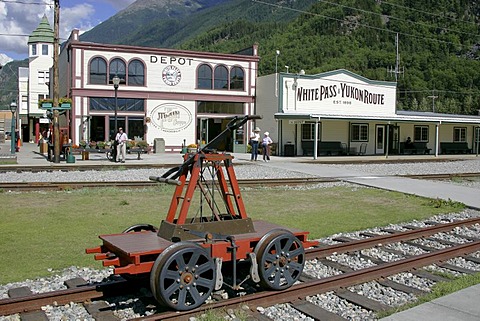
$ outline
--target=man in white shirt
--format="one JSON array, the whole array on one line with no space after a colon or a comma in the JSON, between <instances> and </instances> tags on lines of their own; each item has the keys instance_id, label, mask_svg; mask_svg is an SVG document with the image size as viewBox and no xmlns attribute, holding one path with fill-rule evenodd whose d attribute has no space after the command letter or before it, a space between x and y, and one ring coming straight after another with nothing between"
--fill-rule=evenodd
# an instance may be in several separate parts
<instances>
[{"instance_id":1,"label":"man in white shirt","mask_svg":"<svg viewBox=\"0 0 480 321\"><path fill-rule=\"evenodd\" d=\"M124 163L125 162L126 154L126 146L128 138L127 134L123 132L123 128L120 127L118 132L116 136L117 148L116 162L122 161L120 162Z\"/></svg>"}]
</instances>

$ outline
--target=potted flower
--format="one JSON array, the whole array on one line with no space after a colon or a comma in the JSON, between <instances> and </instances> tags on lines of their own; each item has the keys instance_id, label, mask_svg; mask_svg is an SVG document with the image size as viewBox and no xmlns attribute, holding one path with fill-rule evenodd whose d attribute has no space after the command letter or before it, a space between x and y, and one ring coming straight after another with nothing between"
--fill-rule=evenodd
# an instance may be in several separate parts
<instances>
[{"instance_id":1,"label":"potted flower","mask_svg":"<svg viewBox=\"0 0 480 321\"><path fill-rule=\"evenodd\" d=\"M85 149L87 145L86 141L85 140L81 140L79 143L80 148Z\"/></svg>"},{"instance_id":2,"label":"potted flower","mask_svg":"<svg viewBox=\"0 0 480 321\"><path fill-rule=\"evenodd\" d=\"M140 140L142 141L137 141L136 144L137 147L143 149L147 149L148 147L148 143L144 140Z\"/></svg>"},{"instance_id":3,"label":"potted flower","mask_svg":"<svg viewBox=\"0 0 480 321\"><path fill-rule=\"evenodd\" d=\"M104 149L106 145L106 142L102 141L98 141L100 142L97 142L97 147L100 149Z\"/></svg>"},{"instance_id":4,"label":"potted flower","mask_svg":"<svg viewBox=\"0 0 480 321\"><path fill-rule=\"evenodd\" d=\"M187 153L196 153L197 151L197 144L191 143L193 144L189 144L187 147Z\"/></svg>"},{"instance_id":5,"label":"potted flower","mask_svg":"<svg viewBox=\"0 0 480 321\"><path fill-rule=\"evenodd\" d=\"M93 149L96 149L97 145L97 142L95 141L90 141L89 143L89 147Z\"/></svg>"}]
</instances>

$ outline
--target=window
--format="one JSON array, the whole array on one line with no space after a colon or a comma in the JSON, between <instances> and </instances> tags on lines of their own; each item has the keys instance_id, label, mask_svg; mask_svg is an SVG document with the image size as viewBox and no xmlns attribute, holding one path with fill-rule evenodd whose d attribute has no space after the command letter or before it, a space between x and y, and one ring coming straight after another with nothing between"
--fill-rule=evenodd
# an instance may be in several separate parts
<instances>
[{"instance_id":1,"label":"window","mask_svg":"<svg viewBox=\"0 0 480 321\"><path fill-rule=\"evenodd\" d=\"M230 78L230 89L235 90L244 90L244 73L242 68L238 67L234 67L231 69Z\"/></svg>"},{"instance_id":2,"label":"window","mask_svg":"<svg viewBox=\"0 0 480 321\"><path fill-rule=\"evenodd\" d=\"M224 66L218 66L215 68L214 75L214 89L228 89L228 71L226 67Z\"/></svg>"},{"instance_id":3,"label":"window","mask_svg":"<svg viewBox=\"0 0 480 321\"><path fill-rule=\"evenodd\" d=\"M206 113L229 114L233 114L240 115L244 114L243 103L236 103L220 102L200 101L197 105L197 113Z\"/></svg>"},{"instance_id":4,"label":"window","mask_svg":"<svg viewBox=\"0 0 480 321\"><path fill-rule=\"evenodd\" d=\"M118 58L115 59L114 59L110 62L109 71L109 83L113 83L112 80L115 75L116 75L124 82L126 78L126 67L124 61Z\"/></svg>"},{"instance_id":5,"label":"window","mask_svg":"<svg viewBox=\"0 0 480 321\"><path fill-rule=\"evenodd\" d=\"M128 85L133 86L143 86L144 84L144 67L143 63L139 60L133 60L129 63L128 68Z\"/></svg>"},{"instance_id":6,"label":"window","mask_svg":"<svg viewBox=\"0 0 480 321\"><path fill-rule=\"evenodd\" d=\"M49 82L49 71L38 71L38 84L45 84Z\"/></svg>"},{"instance_id":7,"label":"window","mask_svg":"<svg viewBox=\"0 0 480 321\"><path fill-rule=\"evenodd\" d=\"M38 102L42 101L40 100L48 99L49 97L49 95L42 94L38 94Z\"/></svg>"},{"instance_id":8,"label":"window","mask_svg":"<svg viewBox=\"0 0 480 321\"><path fill-rule=\"evenodd\" d=\"M200 89L212 89L212 69L209 65L205 64L203 64L199 66L197 73L197 88Z\"/></svg>"},{"instance_id":9,"label":"window","mask_svg":"<svg viewBox=\"0 0 480 321\"><path fill-rule=\"evenodd\" d=\"M467 130L465 127L454 127L454 134L453 141L456 142L466 142L466 138Z\"/></svg>"},{"instance_id":10,"label":"window","mask_svg":"<svg viewBox=\"0 0 480 321\"><path fill-rule=\"evenodd\" d=\"M91 59L90 66L90 84L107 84L107 66L106 61L102 58L98 57Z\"/></svg>"},{"instance_id":11,"label":"window","mask_svg":"<svg viewBox=\"0 0 480 321\"><path fill-rule=\"evenodd\" d=\"M47 44L43 44L42 47L42 55L48 55L48 46Z\"/></svg>"},{"instance_id":12,"label":"window","mask_svg":"<svg viewBox=\"0 0 480 321\"><path fill-rule=\"evenodd\" d=\"M417 142L428 142L429 138L428 136L429 130L428 126L415 126L414 129L414 141Z\"/></svg>"},{"instance_id":13,"label":"window","mask_svg":"<svg viewBox=\"0 0 480 321\"><path fill-rule=\"evenodd\" d=\"M306 124L302 124L301 128L302 140L302 141L307 140L312 140L313 142L315 135L315 124L313 123L308 123ZM320 127L320 123L319 125L318 132L318 136L317 141L319 137L320 139L320 134L321 130Z\"/></svg>"},{"instance_id":14,"label":"window","mask_svg":"<svg viewBox=\"0 0 480 321\"><path fill-rule=\"evenodd\" d=\"M119 98L118 97L117 103L118 111L132 111L137 112L139 111L144 112L144 99ZM90 103L90 110L99 110L103 111L107 110L114 111L115 109L115 98L104 98L92 97L89 99Z\"/></svg>"},{"instance_id":15,"label":"window","mask_svg":"<svg viewBox=\"0 0 480 321\"><path fill-rule=\"evenodd\" d=\"M354 142L364 142L368 141L368 124L352 124L351 127L351 141Z\"/></svg>"},{"instance_id":16,"label":"window","mask_svg":"<svg viewBox=\"0 0 480 321\"><path fill-rule=\"evenodd\" d=\"M36 44L32 44L31 47L31 54L32 56L36 56L37 54L37 46Z\"/></svg>"}]
</instances>

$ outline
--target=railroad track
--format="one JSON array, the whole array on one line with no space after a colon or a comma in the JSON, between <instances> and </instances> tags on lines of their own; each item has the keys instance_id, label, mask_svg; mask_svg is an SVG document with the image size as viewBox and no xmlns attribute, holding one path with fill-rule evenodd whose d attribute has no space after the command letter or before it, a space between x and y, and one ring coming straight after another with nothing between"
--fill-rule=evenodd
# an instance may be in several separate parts
<instances>
[{"instance_id":1,"label":"railroad track","mask_svg":"<svg viewBox=\"0 0 480 321\"><path fill-rule=\"evenodd\" d=\"M156 186L160 183L156 182L148 181L113 181L107 182L101 181L95 182L89 181L91 182L26 182L4 183L0 183L0 190L25 191L50 190L68 190L86 188L104 188L108 187L137 188L142 188ZM338 179L332 178L319 178L312 177L310 178L293 178L271 179L248 179L238 180L239 185L246 187L247 186L256 186L260 185L265 186L292 185L312 184L339 181Z\"/></svg>"},{"instance_id":2,"label":"railroad track","mask_svg":"<svg viewBox=\"0 0 480 321\"><path fill-rule=\"evenodd\" d=\"M86 188L103 188L110 187L133 188L142 188L155 186L159 183L148 181L111 181L107 182L101 181L96 182L92 181L83 181L71 182L8 182L0 183L0 190L23 191L52 190L68 190ZM265 186L292 185L313 184L331 182L337 182L342 180L342 178L331 178L312 177L308 178L292 178L270 179L239 179L238 184L245 187L250 186L256 186L260 185ZM450 180L455 178L464 179L473 179L480 178L480 173L457 173L455 174L435 174L413 175L403 175L402 177L421 179L438 180Z\"/></svg>"},{"instance_id":3,"label":"railroad track","mask_svg":"<svg viewBox=\"0 0 480 321\"><path fill-rule=\"evenodd\" d=\"M402 288L402 286L385 279L389 275L421 268L430 264L437 263L451 269L444 261L456 257L464 257L480 264L480 259L467 255L480 250L480 237L464 237L468 241L460 245L451 243L443 249L436 249L430 248L428 252L420 255L408 256L400 260L387 262L372 258L376 265L356 270L349 268L338 263L324 259L332 254L345 253L354 253L358 256L360 251L374 247L384 247L389 244L426 238L435 239L435 235L439 233L454 233L460 227L467 227L480 223L480 218L472 218L465 220L442 224L436 223L424 228L415 228L411 226L406 226L407 231L397 232L386 230L387 234L379 235L366 233L364 239L356 240L343 238L339 239L341 243L306 250L306 260L320 260L324 263L341 270L342 274L318 279L307 275L301 277L302 282L282 291L265 291L225 300L203 306L187 312L176 312L168 311L149 316L144 316L135 320L185 320L194 315L200 313L206 309L217 309L243 305L248 305L251 314L258 318L262 318L256 313L256 307L263 306L269 306L280 303L290 303L292 307L316 319L331 313L309 302L304 298L329 291L334 291L338 295L367 308L375 310L380 310L388 308L367 298L361 298L344 288L361 283L378 280L392 287ZM126 281L122 280L108 283L89 285L84 284L71 289L42 294L28 295L23 297L0 300L0 315L7 315L38 310L44 305L51 304L62 304L72 302L89 302L93 300L104 299L108 293L118 293L118 289L132 289L126 286ZM424 277L428 277L428 273L415 271ZM96 320L103 320L100 316Z\"/></svg>"}]
</instances>

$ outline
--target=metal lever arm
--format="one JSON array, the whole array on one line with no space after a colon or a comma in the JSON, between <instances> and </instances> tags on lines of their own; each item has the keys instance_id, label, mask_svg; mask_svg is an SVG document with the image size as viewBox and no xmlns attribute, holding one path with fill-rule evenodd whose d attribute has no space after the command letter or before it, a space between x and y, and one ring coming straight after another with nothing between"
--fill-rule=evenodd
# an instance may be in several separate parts
<instances>
[{"instance_id":1,"label":"metal lever arm","mask_svg":"<svg viewBox=\"0 0 480 321\"><path fill-rule=\"evenodd\" d=\"M172 185L177 185L177 186L181 185L181 181L174 179L159 177L155 176L151 176L150 175L149 180L154 181L160 182Z\"/></svg>"}]
</instances>

